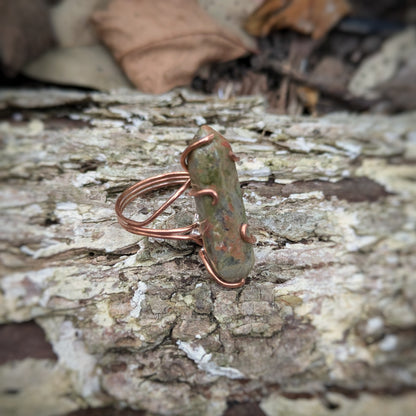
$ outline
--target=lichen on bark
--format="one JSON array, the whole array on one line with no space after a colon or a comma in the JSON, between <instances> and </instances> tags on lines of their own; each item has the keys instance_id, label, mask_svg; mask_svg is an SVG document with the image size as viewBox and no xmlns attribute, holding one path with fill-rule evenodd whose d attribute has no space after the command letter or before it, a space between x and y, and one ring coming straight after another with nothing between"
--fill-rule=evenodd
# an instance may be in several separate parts
<instances>
[{"instance_id":1,"label":"lichen on bark","mask_svg":"<svg viewBox=\"0 0 416 416\"><path fill-rule=\"evenodd\" d=\"M416 377L416 281L416 232L415 187L416 123L415 113L392 116L337 114L319 118L293 118L268 114L260 98L244 97L226 101L197 95L183 89L157 97L124 91L108 94L13 90L1 92L1 230L0 318L3 324L34 319L44 330L58 360L25 359L0 365L0 409L3 414L25 414L35 394L49 400L36 402L37 415L65 414L76 408L114 404L142 410L154 415L222 415L229 402L256 401L267 415L274 416L276 407L295 415L306 409L323 415L336 406L335 414L382 414L383 409L414 409ZM211 125L228 139L241 161L237 163L249 223L258 241L255 247L256 264L244 288L228 291L212 282L198 259L196 247L189 243L155 240L127 233L116 223L114 200L127 186L146 177L179 169L179 157L202 122ZM158 228L193 222L194 201L185 195L155 221ZM140 220L165 200L167 194L157 193L134 203L129 214ZM40 382L35 386L24 383L26 373Z\"/></svg>"}]
</instances>

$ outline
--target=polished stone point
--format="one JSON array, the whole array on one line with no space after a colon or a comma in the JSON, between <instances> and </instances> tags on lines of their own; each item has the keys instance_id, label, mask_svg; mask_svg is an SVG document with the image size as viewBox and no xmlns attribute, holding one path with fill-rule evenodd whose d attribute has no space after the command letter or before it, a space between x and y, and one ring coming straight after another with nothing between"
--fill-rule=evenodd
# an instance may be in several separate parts
<instances>
[{"instance_id":1,"label":"polished stone point","mask_svg":"<svg viewBox=\"0 0 416 416\"><path fill-rule=\"evenodd\" d=\"M253 267L255 259L252 243L254 239L248 231L242 233L247 224L247 220L235 163L236 158L229 143L224 137L209 126L201 126L191 144L209 135L214 134L213 140L194 149L188 156L188 168L200 223L200 231L205 251L211 265L215 271L225 282L232 283L238 282L247 277Z\"/></svg>"}]
</instances>

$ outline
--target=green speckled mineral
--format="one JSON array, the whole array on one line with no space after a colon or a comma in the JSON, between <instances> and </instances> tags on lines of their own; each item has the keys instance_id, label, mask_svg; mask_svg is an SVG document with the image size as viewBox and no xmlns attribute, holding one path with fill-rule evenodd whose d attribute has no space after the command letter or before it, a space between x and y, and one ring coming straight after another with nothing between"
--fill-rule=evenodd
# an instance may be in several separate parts
<instances>
[{"instance_id":1,"label":"green speckled mineral","mask_svg":"<svg viewBox=\"0 0 416 416\"><path fill-rule=\"evenodd\" d=\"M211 264L219 276L226 282L233 283L247 277L254 264L254 253L252 245L241 238L240 229L242 224L246 224L247 220L235 164L230 155L231 148L227 140L209 126L202 126L195 135L194 142L210 134L215 133L214 141L197 148L191 152L188 158L188 165L193 191L197 191L205 189L214 189L218 195L218 202L213 205L213 198L208 195L195 196L197 210L199 217L201 233L205 250Z\"/></svg>"}]
</instances>

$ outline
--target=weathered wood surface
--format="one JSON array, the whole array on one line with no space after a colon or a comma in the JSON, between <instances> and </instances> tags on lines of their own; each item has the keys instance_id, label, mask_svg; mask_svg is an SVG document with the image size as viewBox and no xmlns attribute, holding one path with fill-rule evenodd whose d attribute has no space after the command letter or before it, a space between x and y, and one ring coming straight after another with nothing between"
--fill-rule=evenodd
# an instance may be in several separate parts
<instances>
[{"instance_id":1,"label":"weathered wood surface","mask_svg":"<svg viewBox=\"0 0 416 416\"><path fill-rule=\"evenodd\" d=\"M227 102L179 91L158 97L133 93L95 94L47 90L1 92L1 243L0 317L5 324L35 320L43 329L53 349L49 354L28 353L0 365L0 414L5 415L61 415L83 407L126 406L159 415L222 415L230 402L253 402L268 415L409 415L416 407L416 258L415 203L416 113L390 117L340 114L317 119L280 117L266 113L261 99L246 97ZM148 239L127 233L117 224L113 205L118 194L130 184L153 175L179 169L179 156L201 123L208 123L226 136L241 159L238 165L249 221L258 241L256 248L257 263L245 287L227 291L211 281L197 257L197 249L191 244ZM156 221L158 225L168 227L193 221L193 199L185 196ZM136 218L140 218L167 196L160 194L136 203Z\"/></svg>"}]
</instances>

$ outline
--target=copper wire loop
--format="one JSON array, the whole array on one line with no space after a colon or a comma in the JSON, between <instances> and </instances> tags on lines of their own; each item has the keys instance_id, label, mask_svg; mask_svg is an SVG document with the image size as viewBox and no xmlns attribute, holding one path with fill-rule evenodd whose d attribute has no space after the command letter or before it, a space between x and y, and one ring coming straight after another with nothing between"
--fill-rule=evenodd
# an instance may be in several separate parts
<instances>
[{"instance_id":1,"label":"copper wire loop","mask_svg":"<svg viewBox=\"0 0 416 416\"><path fill-rule=\"evenodd\" d=\"M194 197L206 195L212 197L212 205L216 205L218 202L218 193L213 189L205 189L201 190L195 191L190 191L189 194L190 196L194 196Z\"/></svg>"},{"instance_id":2,"label":"copper wire loop","mask_svg":"<svg viewBox=\"0 0 416 416\"><path fill-rule=\"evenodd\" d=\"M181 157L180 162L183 168L187 171L188 169L187 159L189 154L197 148L210 143L214 140L215 135L213 133L200 139L188 146L182 154Z\"/></svg>"},{"instance_id":3,"label":"copper wire loop","mask_svg":"<svg viewBox=\"0 0 416 416\"><path fill-rule=\"evenodd\" d=\"M200 228L200 223L195 223L181 228L167 229L157 229L145 227L153 221L163 212L181 195L190 187L191 182L188 170L188 155L197 148L210 143L214 140L215 134L210 134L193 143L187 147L181 156L180 162L185 171L180 171L158 175L141 181L133 185L124 191L118 198L115 205L115 209L119 224L128 231L135 234L157 238L180 240L189 240L203 247L201 232L195 231ZM138 221L127 218L123 213L127 206L134 200L139 197L156 190L180 185L179 189L170 196L167 201L160 206L156 211L143 221ZM237 288L245 285L245 279L232 283L226 282L218 274L206 254L204 248L200 248L199 255L207 270L217 283L227 288ZM208 196L212 197L212 204L215 205L218 200L218 193L213 189L205 189L203 190L194 190L188 193L192 196ZM256 238L247 236L247 224L242 224L240 231L240 235L244 241L252 243ZM230 150L229 157L233 160L238 160L237 156Z\"/></svg>"},{"instance_id":4,"label":"copper wire loop","mask_svg":"<svg viewBox=\"0 0 416 416\"><path fill-rule=\"evenodd\" d=\"M244 241L251 244L255 244L257 240L256 239L254 236L249 236L248 233L248 224L242 224L240 228L240 235L243 241Z\"/></svg>"},{"instance_id":5,"label":"copper wire loop","mask_svg":"<svg viewBox=\"0 0 416 416\"><path fill-rule=\"evenodd\" d=\"M245 284L245 280L244 278L237 282L232 283L228 282L225 282L216 272L214 268L211 264L207 256L204 248L201 248L200 252L199 250L199 255L201 259L207 270L217 283L218 283L224 287L229 288L238 288L244 285Z\"/></svg>"}]
</instances>

